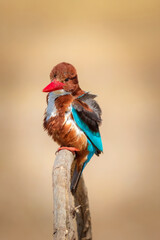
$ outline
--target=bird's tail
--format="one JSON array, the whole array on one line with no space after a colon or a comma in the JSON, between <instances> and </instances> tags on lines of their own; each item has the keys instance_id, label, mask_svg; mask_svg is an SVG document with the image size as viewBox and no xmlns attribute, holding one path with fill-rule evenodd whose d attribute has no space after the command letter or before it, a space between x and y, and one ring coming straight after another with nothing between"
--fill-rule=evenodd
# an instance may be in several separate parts
<instances>
[{"instance_id":1,"label":"bird's tail","mask_svg":"<svg viewBox=\"0 0 160 240\"><path fill-rule=\"evenodd\" d=\"M77 166L76 164L74 170L73 175L71 181L71 186L70 187L72 194L76 194L75 193L77 189L80 178L84 167L82 166L81 170L79 171L78 172Z\"/></svg>"}]
</instances>

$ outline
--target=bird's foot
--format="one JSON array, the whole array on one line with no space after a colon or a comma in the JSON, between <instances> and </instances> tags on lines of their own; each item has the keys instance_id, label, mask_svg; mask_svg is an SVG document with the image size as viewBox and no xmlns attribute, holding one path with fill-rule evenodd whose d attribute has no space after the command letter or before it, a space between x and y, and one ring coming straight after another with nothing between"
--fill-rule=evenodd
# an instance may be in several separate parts
<instances>
[{"instance_id":1,"label":"bird's foot","mask_svg":"<svg viewBox=\"0 0 160 240\"><path fill-rule=\"evenodd\" d=\"M56 152L56 153L60 151L61 150L67 150L72 152L73 153L80 151L80 150L74 147L65 147L61 146L63 147L59 147L57 151Z\"/></svg>"}]
</instances>

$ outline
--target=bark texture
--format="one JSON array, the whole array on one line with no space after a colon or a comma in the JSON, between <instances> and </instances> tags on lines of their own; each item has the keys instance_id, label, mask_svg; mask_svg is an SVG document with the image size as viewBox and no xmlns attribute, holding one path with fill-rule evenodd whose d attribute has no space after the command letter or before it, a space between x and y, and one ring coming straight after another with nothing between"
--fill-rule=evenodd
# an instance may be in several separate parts
<instances>
[{"instance_id":1,"label":"bark texture","mask_svg":"<svg viewBox=\"0 0 160 240\"><path fill-rule=\"evenodd\" d=\"M72 214L74 207L73 197L71 193L70 192L70 178L71 166L74 159L74 158L73 154L69 151L65 150L61 150L57 155L54 163L52 176L53 182L53 188L54 210L54 228L53 239L56 240L72 240L76 239L75 234L74 225L73 214Z\"/></svg>"},{"instance_id":2,"label":"bark texture","mask_svg":"<svg viewBox=\"0 0 160 240\"><path fill-rule=\"evenodd\" d=\"M87 188L86 188L83 176L81 176L77 190L74 196L75 206L79 207L78 210L79 210L76 215L77 227L78 236L78 240L90 240L92 239L91 224L91 219L89 206L89 202Z\"/></svg>"},{"instance_id":3,"label":"bark texture","mask_svg":"<svg viewBox=\"0 0 160 240\"><path fill-rule=\"evenodd\" d=\"M89 204L87 191L82 175L77 190L74 196L72 194L70 190L71 178L75 163L74 156L70 151L66 150L62 150L57 153L53 168L52 177L53 190L54 212L54 226L53 239L56 240L87 240L92 239L91 228L91 220L89 208ZM76 218L77 227L76 229L75 219Z\"/></svg>"}]
</instances>

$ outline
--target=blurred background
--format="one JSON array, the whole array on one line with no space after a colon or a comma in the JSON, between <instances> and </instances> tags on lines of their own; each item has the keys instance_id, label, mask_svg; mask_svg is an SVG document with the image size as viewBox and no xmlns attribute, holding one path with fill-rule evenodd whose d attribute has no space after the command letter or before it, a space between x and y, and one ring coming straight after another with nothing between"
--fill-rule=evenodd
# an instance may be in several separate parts
<instances>
[{"instance_id":1,"label":"blurred background","mask_svg":"<svg viewBox=\"0 0 160 240\"><path fill-rule=\"evenodd\" d=\"M52 195L51 174L57 146L42 128L44 110L46 106L46 94L41 91L49 82L49 74L53 66L63 61L69 62L77 68L81 88L98 95L97 100L102 107L103 115L103 122L101 131L104 147L104 153L99 158L95 156L85 169L84 174L89 194L93 228L93 239L98 240L160 240L160 111L160 53L159 49L160 37L160 1L145 1L141 0L129 1L123 0L117 1L105 0L99 1L93 0L27 1L21 0L7 1L0 0L0 42L0 66L1 70L0 77L0 124L1 141L0 146L1 153L0 166L0 239L5 240L25 240L32 239L37 240L52 239Z\"/></svg>"}]
</instances>

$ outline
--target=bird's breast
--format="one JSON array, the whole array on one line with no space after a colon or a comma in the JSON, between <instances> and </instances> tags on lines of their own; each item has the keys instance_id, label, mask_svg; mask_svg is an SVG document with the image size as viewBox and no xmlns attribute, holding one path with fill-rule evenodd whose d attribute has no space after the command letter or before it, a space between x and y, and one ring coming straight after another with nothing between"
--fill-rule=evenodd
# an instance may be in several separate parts
<instances>
[{"instance_id":1,"label":"bird's breast","mask_svg":"<svg viewBox=\"0 0 160 240\"><path fill-rule=\"evenodd\" d=\"M56 99L54 95L50 93L48 97L48 105L46 110L46 114L44 122L44 126L48 131L49 135L51 135L55 141L59 144L63 146L73 146L80 149L81 150L85 149L87 146L87 138L83 131L79 128L73 118L72 111L71 100L69 97L65 96L60 99Z\"/></svg>"},{"instance_id":2,"label":"bird's breast","mask_svg":"<svg viewBox=\"0 0 160 240\"><path fill-rule=\"evenodd\" d=\"M72 108L70 106L65 114L64 119L63 126L60 132L59 131L59 136L62 141L63 141L64 145L66 144L68 146L73 146L81 150L85 149L87 146L87 138L83 131L79 128L73 118L72 112Z\"/></svg>"}]
</instances>

